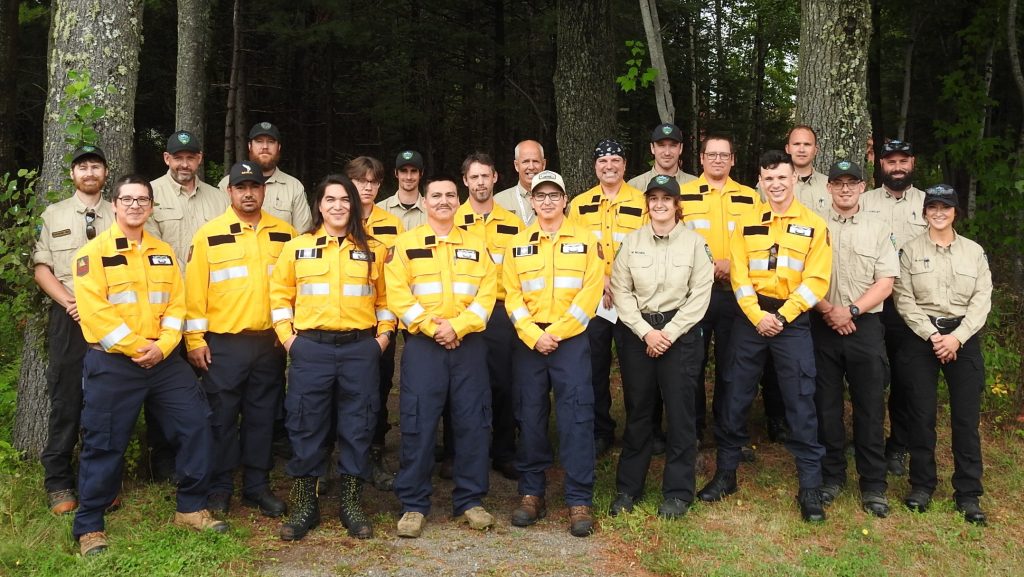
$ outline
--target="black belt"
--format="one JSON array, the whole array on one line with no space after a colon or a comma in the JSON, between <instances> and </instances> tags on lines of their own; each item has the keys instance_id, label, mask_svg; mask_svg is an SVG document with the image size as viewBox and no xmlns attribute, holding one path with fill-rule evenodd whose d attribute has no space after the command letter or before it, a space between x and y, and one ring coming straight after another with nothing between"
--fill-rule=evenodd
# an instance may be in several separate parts
<instances>
[{"instance_id":1,"label":"black belt","mask_svg":"<svg viewBox=\"0 0 1024 577\"><path fill-rule=\"evenodd\" d=\"M758 294L756 294L759 307L763 310L769 313L776 313L785 304L786 300L784 299L779 299Z\"/></svg>"},{"instance_id":2,"label":"black belt","mask_svg":"<svg viewBox=\"0 0 1024 577\"><path fill-rule=\"evenodd\" d=\"M958 328L961 324L964 317L963 316L957 317L935 317L929 315L929 318L940 334L945 335L949 334Z\"/></svg>"},{"instance_id":3,"label":"black belt","mask_svg":"<svg viewBox=\"0 0 1024 577\"><path fill-rule=\"evenodd\" d=\"M656 325L661 325L655 328L660 328L670 322L678 310L678 309L669 311L648 313L641 313L642 318L653 327Z\"/></svg>"},{"instance_id":4,"label":"black belt","mask_svg":"<svg viewBox=\"0 0 1024 577\"><path fill-rule=\"evenodd\" d=\"M315 330L298 330L297 334L303 337L319 343L338 345L356 341L362 338L371 337L375 336L376 328L343 331Z\"/></svg>"}]
</instances>

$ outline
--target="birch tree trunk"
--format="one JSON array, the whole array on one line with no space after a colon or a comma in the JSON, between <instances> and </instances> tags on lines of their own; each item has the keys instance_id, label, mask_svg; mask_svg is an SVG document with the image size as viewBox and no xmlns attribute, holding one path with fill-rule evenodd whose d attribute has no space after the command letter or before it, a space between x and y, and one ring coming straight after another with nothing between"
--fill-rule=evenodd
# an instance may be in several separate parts
<instances>
[{"instance_id":1,"label":"birch tree trunk","mask_svg":"<svg viewBox=\"0 0 1024 577\"><path fill-rule=\"evenodd\" d=\"M660 23L655 0L639 0L647 41L648 50L650 55L652 65L658 72L654 85L655 97L661 123L675 123L675 112L667 66L664 55Z\"/></svg>"}]
</instances>

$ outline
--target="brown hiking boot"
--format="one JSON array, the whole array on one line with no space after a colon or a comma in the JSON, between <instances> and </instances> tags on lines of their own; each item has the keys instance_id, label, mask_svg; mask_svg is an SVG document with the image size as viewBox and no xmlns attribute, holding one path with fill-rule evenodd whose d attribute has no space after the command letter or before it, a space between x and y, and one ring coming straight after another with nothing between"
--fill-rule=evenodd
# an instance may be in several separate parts
<instances>
[{"instance_id":1,"label":"brown hiking boot","mask_svg":"<svg viewBox=\"0 0 1024 577\"><path fill-rule=\"evenodd\" d=\"M191 528L200 531L208 530L220 533L226 533L229 529L229 525L225 522L214 518L206 508L198 511L189 513L176 512L174 518L174 524L179 526Z\"/></svg>"},{"instance_id":2,"label":"brown hiking boot","mask_svg":"<svg viewBox=\"0 0 1024 577\"><path fill-rule=\"evenodd\" d=\"M426 519L422 513L409 511L403 514L397 525L397 534L399 537L412 538L417 538L421 536L426 523Z\"/></svg>"},{"instance_id":3,"label":"brown hiking boot","mask_svg":"<svg viewBox=\"0 0 1024 577\"><path fill-rule=\"evenodd\" d=\"M70 513L78 507L78 503L74 489L65 489L48 493L47 497L50 510L54 515L62 515Z\"/></svg>"},{"instance_id":4,"label":"brown hiking boot","mask_svg":"<svg viewBox=\"0 0 1024 577\"><path fill-rule=\"evenodd\" d=\"M105 551L108 547L107 538L104 532L98 531L84 534L79 537L80 551L82 556L91 556L99 554Z\"/></svg>"},{"instance_id":5,"label":"brown hiking boot","mask_svg":"<svg viewBox=\"0 0 1024 577\"><path fill-rule=\"evenodd\" d=\"M455 519L458 521L468 523L470 528L476 530L485 530L492 527L494 523L494 517L481 506L475 506L465 511Z\"/></svg>"},{"instance_id":6,"label":"brown hiking boot","mask_svg":"<svg viewBox=\"0 0 1024 577\"><path fill-rule=\"evenodd\" d=\"M514 526L523 527L529 526L534 524L540 519L546 517L546 510L544 496L523 495L520 504L513 512L511 516L511 522Z\"/></svg>"},{"instance_id":7,"label":"brown hiking boot","mask_svg":"<svg viewBox=\"0 0 1024 577\"><path fill-rule=\"evenodd\" d=\"M594 521L590 506L582 505L577 506L572 506L569 508L570 526L570 532L573 536L580 537L586 537L590 535L594 532Z\"/></svg>"}]
</instances>

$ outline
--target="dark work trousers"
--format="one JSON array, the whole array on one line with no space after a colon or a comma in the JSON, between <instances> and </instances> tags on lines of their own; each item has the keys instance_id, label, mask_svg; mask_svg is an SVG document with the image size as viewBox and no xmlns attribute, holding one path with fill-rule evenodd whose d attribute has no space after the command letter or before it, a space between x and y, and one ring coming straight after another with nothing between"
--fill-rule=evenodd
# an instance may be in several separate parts
<instances>
[{"instance_id":1,"label":"dark work trousers","mask_svg":"<svg viewBox=\"0 0 1024 577\"><path fill-rule=\"evenodd\" d=\"M269 484L269 473L273 466L272 444L273 424L279 402L284 393L285 353L271 329L262 335L206 333L205 339L209 347L212 361L201 380L212 412L211 424L214 439L213 468L209 493L232 493L234 472L240 464L243 468L242 494L257 494Z\"/></svg>"},{"instance_id":2,"label":"dark work trousers","mask_svg":"<svg viewBox=\"0 0 1024 577\"><path fill-rule=\"evenodd\" d=\"M623 331L627 330L621 322L612 323L601 317L595 316L589 323L585 332L590 342L592 381L595 417L594 422L594 437L614 441L616 424L611 415L612 400L610 386L610 374L612 359L612 344L619 351L623 338Z\"/></svg>"},{"instance_id":3,"label":"dark work trousers","mask_svg":"<svg viewBox=\"0 0 1024 577\"><path fill-rule=\"evenodd\" d=\"M909 440L909 401L905 378L900 375L899 371L893 370L890 375L888 405L890 428L889 436L886 440L885 454L903 453L907 451ZM906 340L918 338L910 329L897 311L893 298L889 297L884 302L884 307L881 314L885 332L886 352L890 367L896 368L899 359L899 351Z\"/></svg>"},{"instance_id":4,"label":"dark work trousers","mask_svg":"<svg viewBox=\"0 0 1024 577\"><path fill-rule=\"evenodd\" d=\"M981 395L985 384L984 363L978 336L968 339L957 353L957 359L944 365L935 357L931 342L915 336L904 341L896 371L907 386L910 419L909 423L910 485L932 493L937 485L937 472L935 459L937 395L938 374L941 369L948 384L954 473L952 479L955 501L978 499L983 493L982 482L983 468L979 429L979 418Z\"/></svg>"},{"instance_id":5,"label":"dark work trousers","mask_svg":"<svg viewBox=\"0 0 1024 577\"><path fill-rule=\"evenodd\" d=\"M592 505L595 468L593 389L590 371L590 341L585 333L559 342L556 350L546 356L529 348L518 338L514 350L514 384L516 395L516 416L520 430L517 466L521 474L517 489L520 495L544 496L546 487L546 472L553 464L554 458L548 434L552 391L554 396L560 460L565 472L565 502L567 506Z\"/></svg>"},{"instance_id":6,"label":"dark work trousers","mask_svg":"<svg viewBox=\"0 0 1024 577\"><path fill-rule=\"evenodd\" d=\"M89 349L84 358L82 429L83 446L80 457L79 480L79 506L73 525L74 537L104 529L104 512L121 490L124 455L143 404L146 400L150 401L156 421L174 444L181 447L176 463L177 489L176 511L186 513L198 511L206 508L211 465L212 438L209 406L204 393L190 366L178 354L173 354L152 368L144 369L124 355Z\"/></svg>"},{"instance_id":7,"label":"dark work trousers","mask_svg":"<svg viewBox=\"0 0 1024 577\"><path fill-rule=\"evenodd\" d=\"M690 332L679 337L661 357L653 358L648 355L646 343L631 332L625 338L621 354L626 420L622 450L618 463L616 483L617 491L638 498L642 495L651 459L653 441L651 423L655 409L653 400L657 391L664 400L668 425L667 435L666 458L662 483L662 493L665 498L677 498L687 502L693 502L695 479L695 464L697 451L693 389L697 387L703 353L700 327L694 327ZM664 328L663 323L651 325L656 329Z\"/></svg>"},{"instance_id":8,"label":"dark work trousers","mask_svg":"<svg viewBox=\"0 0 1024 577\"><path fill-rule=\"evenodd\" d=\"M856 331L848 335L841 335L828 326L817 311L810 313L817 374L815 399L817 408L819 442L825 447L825 455L822 460L822 472L824 484L845 484L847 461L845 452L846 434L844 419L844 400L845 382L848 382L852 408L855 460L861 492L885 492L887 487L884 449L885 387L889 369L884 347L884 328L879 314L863 314L855 321Z\"/></svg>"},{"instance_id":9,"label":"dark work trousers","mask_svg":"<svg viewBox=\"0 0 1024 577\"><path fill-rule=\"evenodd\" d=\"M464 336L458 348L447 350L429 337L417 334L410 336L405 345L401 362L400 389L400 421L401 435L400 468L394 484L395 492L402 504L402 512L429 513L432 493L431 474L434 463L433 450L437 426L446 402L450 402L454 437L454 456L452 504L453 516L458 516L468 509L480 505L489 488L489 467L487 462L491 422L491 393L486 363L487 347L482 334L471 333Z\"/></svg>"},{"instance_id":10,"label":"dark work trousers","mask_svg":"<svg viewBox=\"0 0 1024 577\"><path fill-rule=\"evenodd\" d=\"M173 482L178 482L174 476L176 456L178 449L169 438L167 434L160 428L159 421L155 415L151 402L147 400L143 409L146 431L145 429L146 442L149 452L150 473L156 479L161 480L169 476ZM199 371L189 364L184 340L181 341L173 354L179 356L193 372L196 377L200 376Z\"/></svg>"},{"instance_id":11,"label":"dark work trousers","mask_svg":"<svg viewBox=\"0 0 1024 577\"><path fill-rule=\"evenodd\" d=\"M514 463L516 455L515 431L516 427L514 412L512 349L518 338L506 310L504 301L497 301L490 317L483 335L488 348L487 355L492 401L492 436L490 454L492 461L496 463Z\"/></svg>"},{"instance_id":12,"label":"dark work trousers","mask_svg":"<svg viewBox=\"0 0 1024 577\"><path fill-rule=\"evenodd\" d=\"M783 420L786 418L784 402L778 379L778 373L775 367L774 357L770 354L767 356L760 383L766 421L771 419Z\"/></svg>"},{"instance_id":13,"label":"dark work trousers","mask_svg":"<svg viewBox=\"0 0 1024 577\"><path fill-rule=\"evenodd\" d=\"M816 376L812 338L807 313L803 313L786 326L779 334L773 337L763 337L756 332L756 328L745 315L738 315L733 325L730 354L725 373L728 395L723 412L723 421L716 422L715 434L718 445L717 464L719 470L737 470L741 457L741 448L749 443L746 425L751 405L757 393L758 383L766 355L770 353L774 358L790 431L786 446L795 459L800 488L818 488L821 483L821 459L825 452L817 439L817 419L814 398Z\"/></svg>"},{"instance_id":14,"label":"dark work trousers","mask_svg":"<svg viewBox=\"0 0 1024 577\"><path fill-rule=\"evenodd\" d=\"M284 470L292 477L323 477L327 471L328 447L332 446L328 437L334 433L339 450L338 473L368 480L370 476L369 452L378 412L379 358L381 352L380 345L374 337L375 329L366 329L335 340L327 331L322 338L299 334L293 342L289 352L291 360L288 370L288 387L285 398L286 425L294 454Z\"/></svg>"},{"instance_id":15,"label":"dark work trousers","mask_svg":"<svg viewBox=\"0 0 1024 577\"><path fill-rule=\"evenodd\" d=\"M698 383L695 394L696 430L698 437L702 437L706 426L707 403L705 386L706 378L706 369L712 337L715 341L715 373L712 402L712 417L715 422L720 421L726 395L723 372L728 361L728 353L730 349L730 338L734 321L740 310L735 297L731 290L718 288L717 285L712 291L709 307L704 317L698 325L703 335L703 352Z\"/></svg>"},{"instance_id":16,"label":"dark work trousers","mask_svg":"<svg viewBox=\"0 0 1024 577\"><path fill-rule=\"evenodd\" d=\"M82 361L88 346L83 337L80 325L59 304L53 303L50 308L47 335L48 365L46 373L47 389L50 402L47 440L40 457L45 472L44 487L47 492L73 489L76 485L74 469L72 463L74 450L79 438L80 421L82 406Z\"/></svg>"},{"instance_id":17,"label":"dark work trousers","mask_svg":"<svg viewBox=\"0 0 1024 577\"><path fill-rule=\"evenodd\" d=\"M379 365L379 409L376 419L376 425L372 444L384 447L386 434L390 428L389 420L388 399L393 386L393 381L395 369L395 361L398 336L397 331L391 339L387 347L380 356Z\"/></svg>"}]
</instances>

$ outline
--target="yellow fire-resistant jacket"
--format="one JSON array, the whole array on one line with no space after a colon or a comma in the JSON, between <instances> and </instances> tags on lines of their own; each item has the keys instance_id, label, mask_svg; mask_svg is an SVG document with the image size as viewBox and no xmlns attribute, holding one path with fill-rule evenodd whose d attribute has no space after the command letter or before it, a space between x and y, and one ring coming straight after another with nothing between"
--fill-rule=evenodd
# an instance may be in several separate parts
<instances>
[{"instance_id":1,"label":"yellow fire-resistant jacket","mask_svg":"<svg viewBox=\"0 0 1024 577\"><path fill-rule=\"evenodd\" d=\"M622 241L628 233L638 229L648 220L644 193L624 182L613 200L608 200L599 185L575 197L570 204L569 216L585 229L591 232L598 241L598 254L604 264L604 275L610 277L615 255Z\"/></svg>"},{"instance_id":2,"label":"yellow fire-resistant jacket","mask_svg":"<svg viewBox=\"0 0 1024 577\"><path fill-rule=\"evenodd\" d=\"M514 236L523 229L525 225L519 217L510 211L495 203L492 210L486 218L475 213L468 201L460 206L455 215L455 224L460 228L477 235L485 240L490 257L496 267L496 297L497 301L503 301L507 295L502 281L502 267L505 251Z\"/></svg>"}]
</instances>

